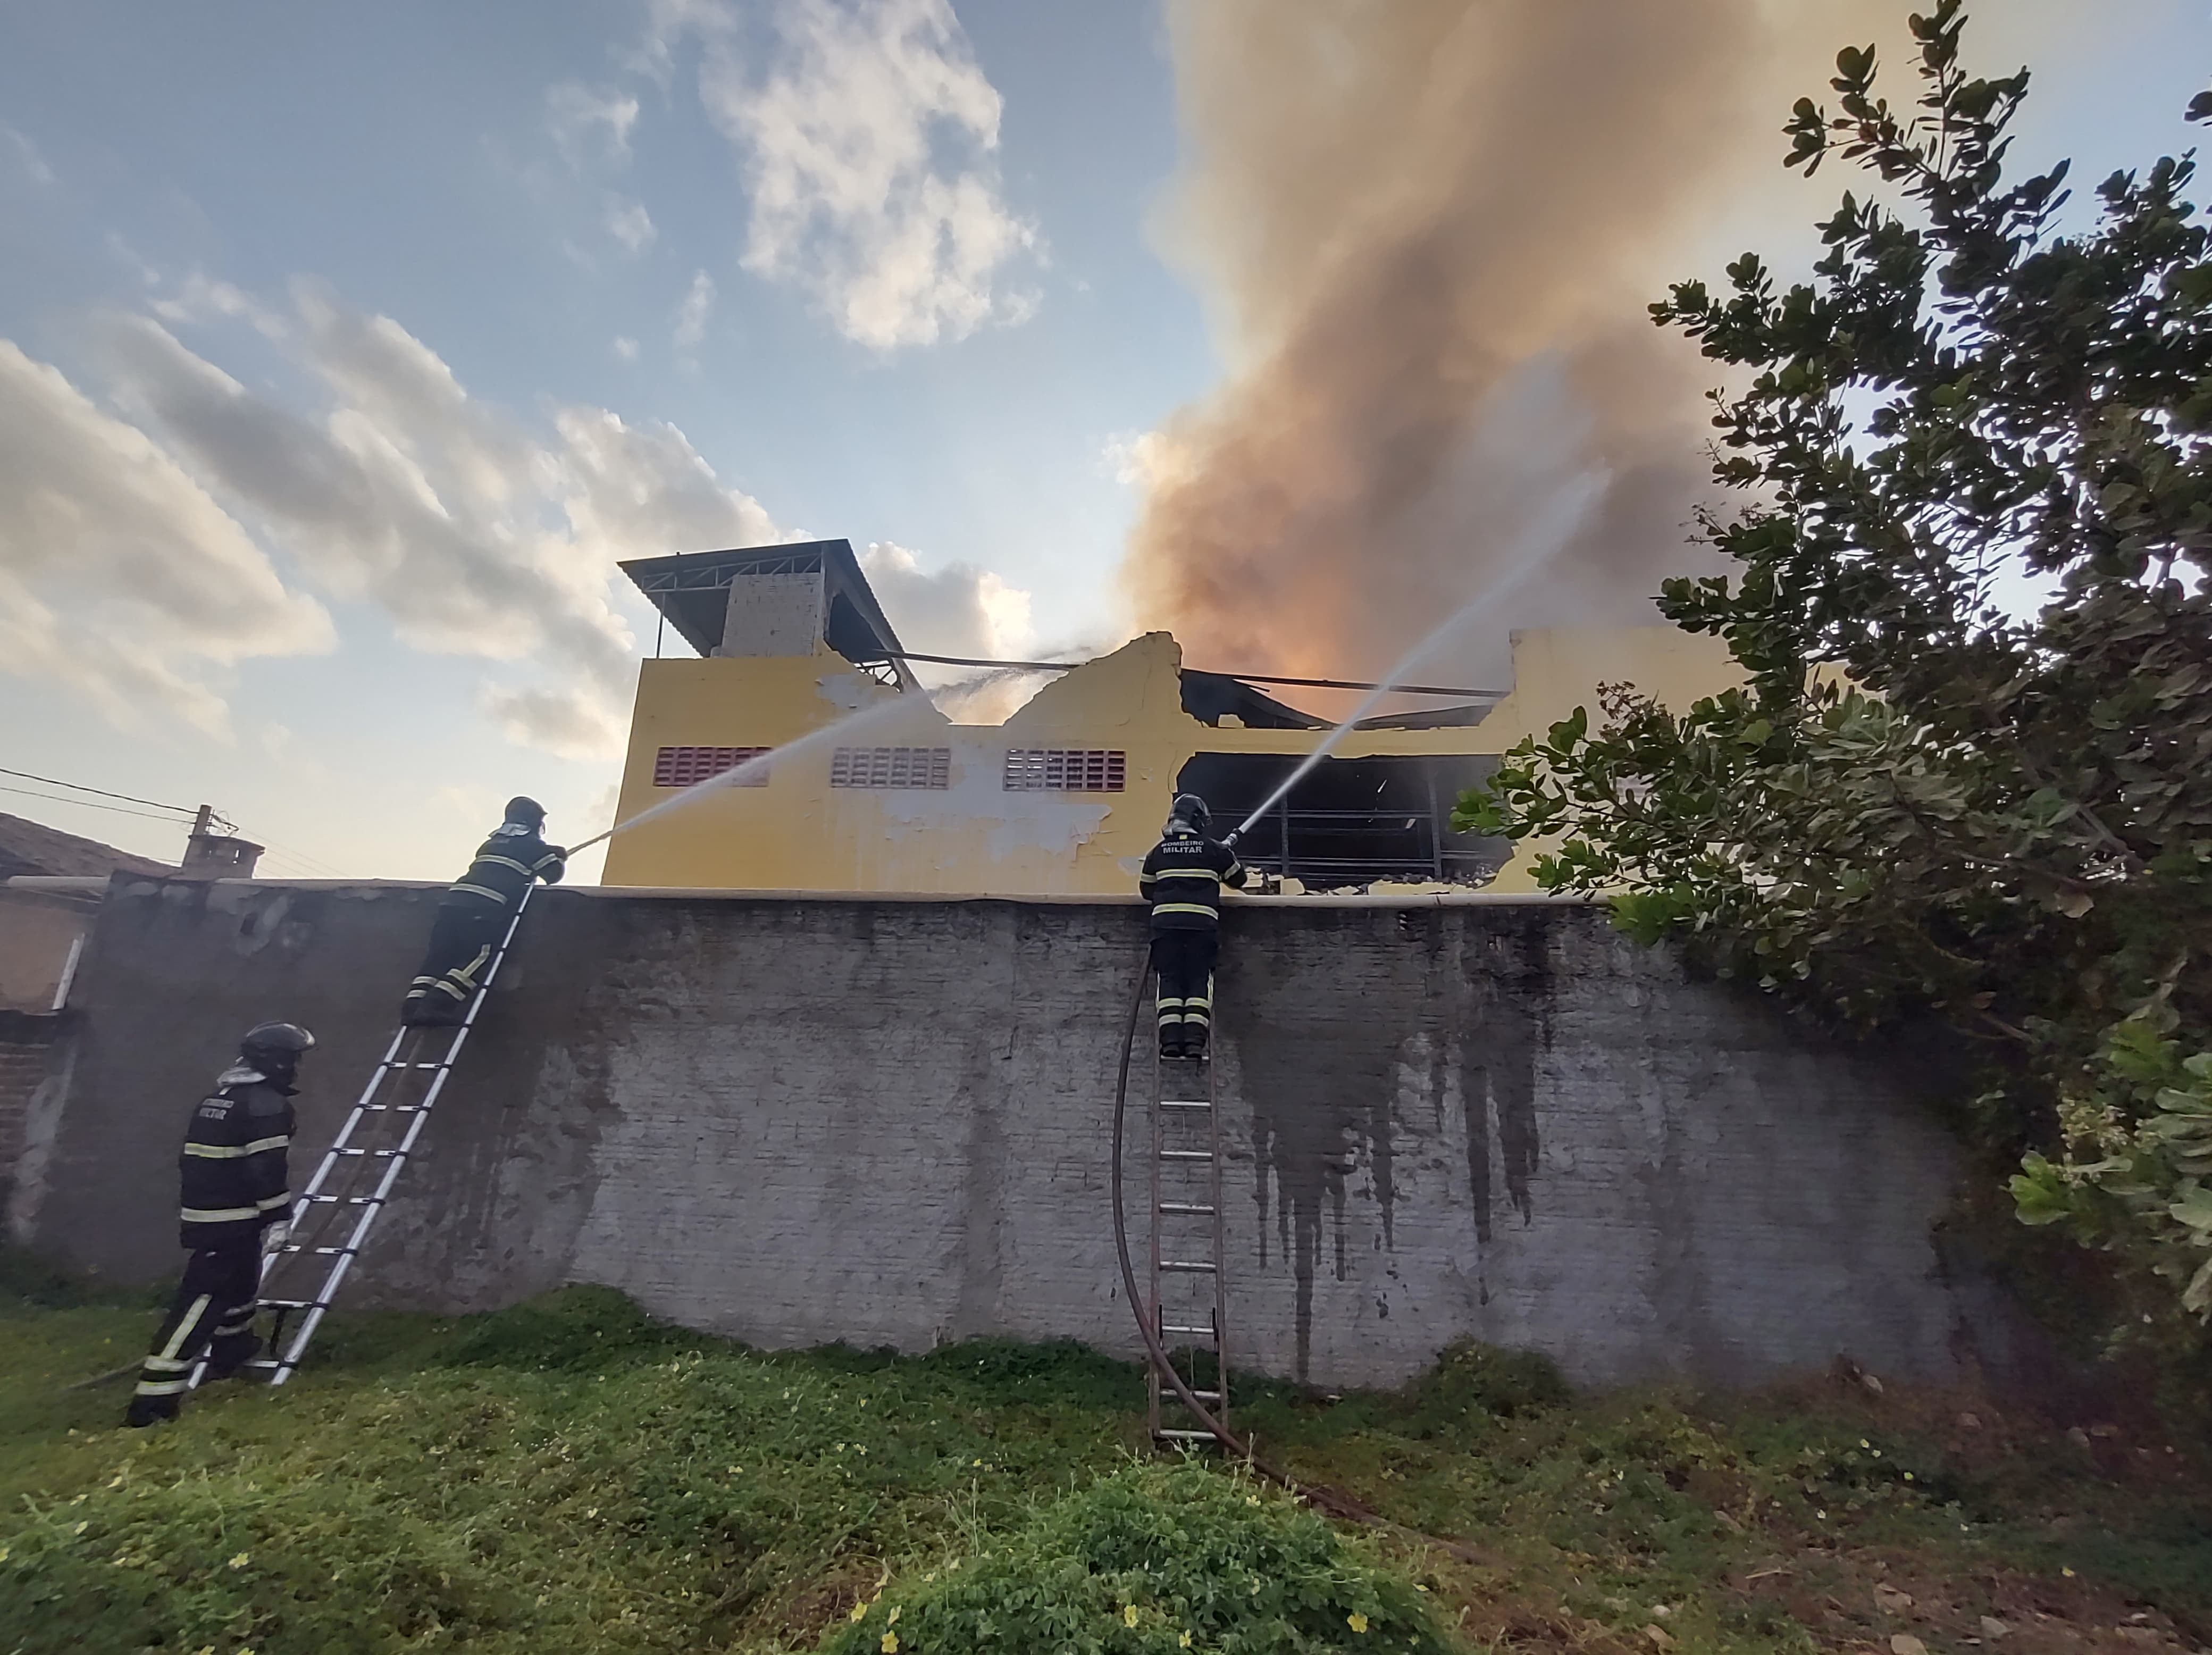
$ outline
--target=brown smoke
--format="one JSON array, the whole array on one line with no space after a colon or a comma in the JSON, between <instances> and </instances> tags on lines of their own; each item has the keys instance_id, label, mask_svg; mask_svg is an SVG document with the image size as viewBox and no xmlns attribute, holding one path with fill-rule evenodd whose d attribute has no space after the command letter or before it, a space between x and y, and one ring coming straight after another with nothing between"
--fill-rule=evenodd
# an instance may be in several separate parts
<instances>
[{"instance_id":1,"label":"brown smoke","mask_svg":"<svg viewBox=\"0 0 2212 1655\"><path fill-rule=\"evenodd\" d=\"M1230 381L1206 403L1180 412L1150 445L1150 493L1123 573L1140 621L1175 630L1195 663L1248 670L1378 672L1450 612L1481 594L1493 604L1468 643L1426 666L1498 674L1508 626L1644 618L1662 575L1702 565L1686 535L1706 483L1710 365L1644 313L1672 277L1718 273L1705 239L1747 181L1779 173L1780 125L1793 96L1819 88L1832 51L1895 8L1838 0L1792 9L1774 0L1170 0L1168 13L1188 155L1167 237L1200 275L1233 361ZM1577 487L1592 502L1567 541L1532 563L1530 529ZM1802 226L1831 191L1796 198Z\"/></svg>"}]
</instances>

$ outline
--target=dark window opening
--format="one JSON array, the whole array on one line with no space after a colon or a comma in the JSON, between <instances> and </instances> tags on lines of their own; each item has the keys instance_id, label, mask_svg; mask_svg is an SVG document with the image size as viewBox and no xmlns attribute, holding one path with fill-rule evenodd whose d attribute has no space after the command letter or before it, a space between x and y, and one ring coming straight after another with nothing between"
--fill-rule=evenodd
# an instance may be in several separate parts
<instances>
[{"instance_id":1,"label":"dark window opening","mask_svg":"<svg viewBox=\"0 0 2212 1655\"><path fill-rule=\"evenodd\" d=\"M1437 880L1473 885L1486 883L1510 855L1510 842L1451 831L1449 817L1461 793L1484 780L1497 768L1494 756L1423 756L1323 760L1238 841L1237 852L1251 866L1297 879L1310 891L1364 885L1379 880ZM1216 835L1224 833L1245 819L1302 760L1292 755L1197 753L1178 776L1177 791L1194 792L1208 801Z\"/></svg>"}]
</instances>

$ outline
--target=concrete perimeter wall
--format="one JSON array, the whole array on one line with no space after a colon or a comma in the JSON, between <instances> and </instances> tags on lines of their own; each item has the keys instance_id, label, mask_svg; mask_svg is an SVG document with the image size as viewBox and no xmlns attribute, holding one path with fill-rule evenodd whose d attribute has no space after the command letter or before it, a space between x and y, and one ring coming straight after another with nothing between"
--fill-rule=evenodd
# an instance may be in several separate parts
<instances>
[{"instance_id":1,"label":"concrete perimeter wall","mask_svg":"<svg viewBox=\"0 0 2212 1655\"><path fill-rule=\"evenodd\" d=\"M1970 1300L1944 1281L1930 1238L1954 1176L1954 1151L1900 1074L1814 1039L1752 995L1689 982L1667 955L1635 947L1585 908L1533 904L1337 908L1245 904L1231 913L1219 986L1234 1361L1328 1384L1396 1382L1458 1335L1548 1351L1583 1383L1679 1374L1732 1384L1853 1355L1891 1372L1944 1378L1971 1360ZM1137 1348L1113 1252L1108 1194L1115 1068L1144 938L1142 910L1123 904L665 896L556 891L540 896L458 1075L365 1258L356 1299L452 1311L496 1306L569 1281L616 1285L658 1313L769 1347L843 1341L916 1349L962 1336L1074 1336L1125 1354ZM439 893L424 888L118 881L80 968L66 1079L33 1114L9 1216L18 1238L61 1262L136 1281L174 1270L175 1150L188 1110L251 1022L289 1017L318 1031L293 1176L302 1183L381 1050ZM1143 1115L1132 1116L1131 1227L1143 1246Z\"/></svg>"}]
</instances>

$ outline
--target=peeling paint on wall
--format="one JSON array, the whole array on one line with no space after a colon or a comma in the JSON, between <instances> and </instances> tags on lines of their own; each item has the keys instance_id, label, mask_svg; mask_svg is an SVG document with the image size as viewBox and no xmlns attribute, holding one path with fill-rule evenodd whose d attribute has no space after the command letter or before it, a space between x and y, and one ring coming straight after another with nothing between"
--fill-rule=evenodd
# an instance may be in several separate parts
<instances>
[{"instance_id":1,"label":"peeling paint on wall","mask_svg":"<svg viewBox=\"0 0 2212 1655\"><path fill-rule=\"evenodd\" d=\"M970 854L980 833L985 856L1000 863L1033 852L1042 866L1031 865L1025 885L1034 886L1042 879L1045 894L1059 894L1069 887L1049 883L1055 865L1073 872L1079 850L1096 838L1111 808L1105 800L1091 795L1008 790L1002 784L1004 739L987 744L953 739L951 785L945 790L888 790L878 796L888 836L895 841L926 838L932 843L915 847L928 853L947 842L962 845Z\"/></svg>"}]
</instances>

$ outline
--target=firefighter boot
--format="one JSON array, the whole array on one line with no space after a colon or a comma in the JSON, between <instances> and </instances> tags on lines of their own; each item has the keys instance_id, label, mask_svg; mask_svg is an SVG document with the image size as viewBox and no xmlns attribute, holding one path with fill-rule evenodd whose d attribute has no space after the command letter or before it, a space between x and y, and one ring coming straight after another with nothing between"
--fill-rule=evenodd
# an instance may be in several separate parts
<instances>
[{"instance_id":1,"label":"firefighter boot","mask_svg":"<svg viewBox=\"0 0 2212 1655\"><path fill-rule=\"evenodd\" d=\"M210 1346L207 1380L211 1381L230 1378L238 1376L263 1349L262 1341L254 1334L247 1332L238 1335L220 1336Z\"/></svg>"},{"instance_id":2,"label":"firefighter boot","mask_svg":"<svg viewBox=\"0 0 2212 1655\"><path fill-rule=\"evenodd\" d=\"M131 1398L123 1424L127 1428L141 1428L175 1421L180 1411L179 1400L174 1396L137 1396Z\"/></svg>"}]
</instances>

